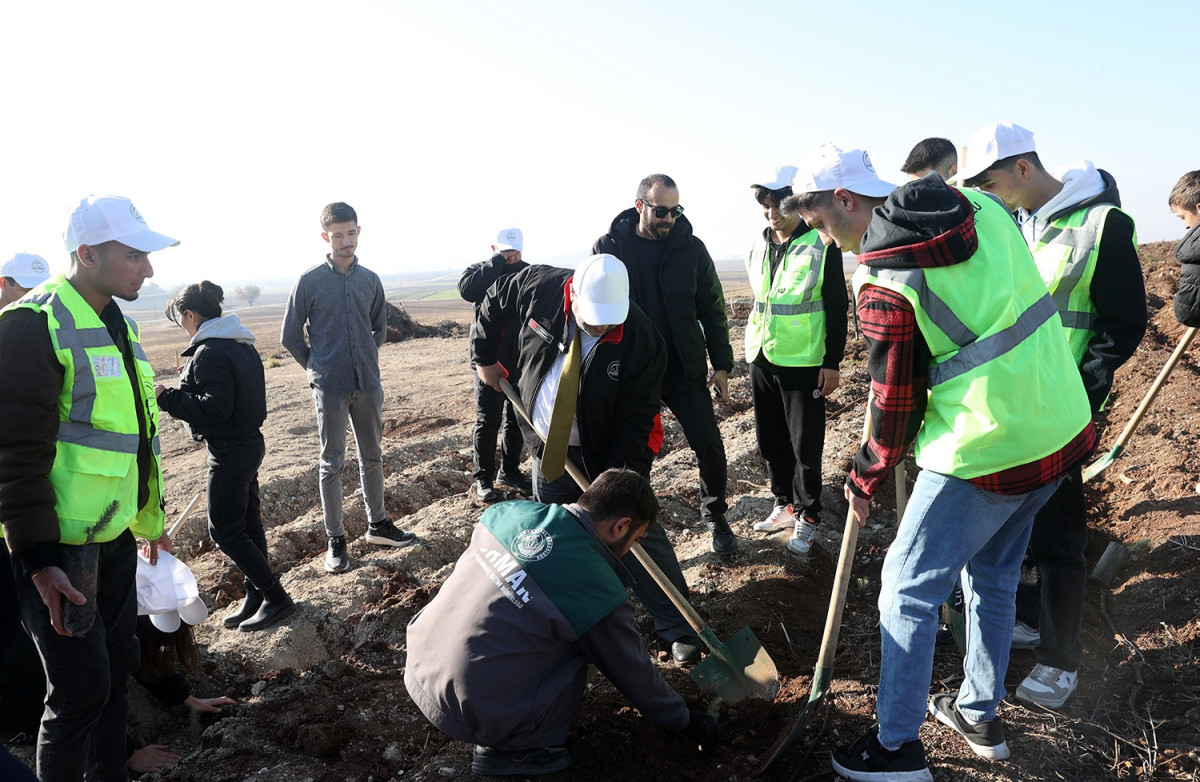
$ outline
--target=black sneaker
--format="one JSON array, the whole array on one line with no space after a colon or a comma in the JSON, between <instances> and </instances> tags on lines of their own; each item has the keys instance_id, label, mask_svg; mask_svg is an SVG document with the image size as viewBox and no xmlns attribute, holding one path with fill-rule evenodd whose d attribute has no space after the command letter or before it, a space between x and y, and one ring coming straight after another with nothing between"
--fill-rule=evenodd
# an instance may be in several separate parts
<instances>
[{"instance_id":1,"label":"black sneaker","mask_svg":"<svg viewBox=\"0 0 1200 782\"><path fill-rule=\"evenodd\" d=\"M350 567L350 560L347 554L345 536L341 535L329 538L327 553L325 559L324 567L327 572L334 573L346 572Z\"/></svg>"},{"instance_id":2,"label":"black sneaker","mask_svg":"<svg viewBox=\"0 0 1200 782\"><path fill-rule=\"evenodd\" d=\"M533 489L531 480L518 472L508 473L501 472L496 479L496 483L509 487L524 495L532 495Z\"/></svg>"},{"instance_id":3,"label":"black sneaker","mask_svg":"<svg viewBox=\"0 0 1200 782\"><path fill-rule=\"evenodd\" d=\"M932 782L933 776L928 768L922 743L918 740L907 743L894 751L886 750L878 743L877 726L852 744L834 750L831 757L832 767L836 773L850 780L869 782L879 781L888 782Z\"/></svg>"},{"instance_id":4,"label":"black sneaker","mask_svg":"<svg viewBox=\"0 0 1200 782\"><path fill-rule=\"evenodd\" d=\"M540 775L553 773L567 768L572 760L570 753L565 747L546 747L522 750L503 750L477 745L473 748L471 770L474 774L485 776L524 775Z\"/></svg>"},{"instance_id":5,"label":"black sneaker","mask_svg":"<svg viewBox=\"0 0 1200 782\"><path fill-rule=\"evenodd\" d=\"M402 547L410 544L417 538L414 532L398 530L390 520L385 519L377 524L369 524L365 540L375 544L396 547Z\"/></svg>"},{"instance_id":6,"label":"black sneaker","mask_svg":"<svg viewBox=\"0 0 1200 782\"><path fill-rule=\"evenodd\" d=\"M499 495L493 486L492 480L480 478L475 483L475 490L477 500L482 503L493 503L499 500Z\"/></svg>"},{"instance_id":7,"label":"black sneaker","mask_svg":"<svg viewBox=\"0 0 1200 782\"><path fill-rule=\"evenodd\" d=\"M940 722L950 727L964 737L975 754L988 759L997 760L1007 759L1011 754L1004 739L1002 723L998 717L978 724L971 724L958 711L956 703L956 695L952 693L942 693L931 696L927 710Z\"/></svg>"},{"instance_id":8,"label":"black sneaker","mask_svg":"<svg viewBox=\"0 0 1200 782\"><path fill-rule=\"evenodd\" d=\"M718 516L713 518L711 523L712 529L712 540L711 544L712 550L716 553L726 553L734 551L738 546L736 537L724 516Z\"/></svg>"}]
</instances>

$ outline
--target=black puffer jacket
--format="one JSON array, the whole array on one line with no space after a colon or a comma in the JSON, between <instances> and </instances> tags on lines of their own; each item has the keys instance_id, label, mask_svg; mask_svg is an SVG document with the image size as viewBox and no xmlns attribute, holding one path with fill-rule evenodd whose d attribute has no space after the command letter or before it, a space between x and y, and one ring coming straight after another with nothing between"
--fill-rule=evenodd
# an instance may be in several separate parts
<instances>
[{"instance_id":1,"label":"black puffer jacket","mask_svg":"<svg viewBox=\"0 0 1200 782\"><path fill-rule=\"evenodd\" d=\"M628 467L648 477L652 461L662 444L661 422L658 415L661 404L661 385L666 367L666 349L659 332L636 305L631 305L625 324L606 333L581 366L580 394L576 406L584 464L579 466L593 479L607 468ZM472 341L472 360L484 367L496 363L503 335L510 329L518 329L518 391L527 412L532 412L539 387L560 353L566 353L570 322L569 283L574 271L536 264L492 286L480 307ZM522 419L522 431L530 453L542 453L541 437Z\"/></svg>"},{"instance_id":2,"label":"black puffer jacket","mask_svg":"<svg viewBox=\"0 0 1200 782\"><path fill-rule=\"evenodd\" d=\"M1190 229L1175 249L1175 254L1182 264L1181 268L1179 289L1174 298L1174 315L1181 324L1191 327L1200 326L1200 229L1200 224Z\"/></svg>"},{"instance_id":3,"label":"black puffer jacket","mask_svg":"<svg viewBox=\"0 0 1200 782\"><path fill-rule=\"evenodd\" d=\"M709 360L715 370L732 370L734 363L723 291L712 260L703 242L696 237L686 216L679 216L666 240L659 278L663 306L669 321L669 333L663 333L670 355L670 377L679 371L688 381L706 377ZM630 267L638 263L635 237L639 216L635 208L628 208L614 219L607 234L596 241L591 252L612 254ZM637 274L631 269L631 298L635 304L642 304L636 282Z\"/></svg>"}]
</instances>

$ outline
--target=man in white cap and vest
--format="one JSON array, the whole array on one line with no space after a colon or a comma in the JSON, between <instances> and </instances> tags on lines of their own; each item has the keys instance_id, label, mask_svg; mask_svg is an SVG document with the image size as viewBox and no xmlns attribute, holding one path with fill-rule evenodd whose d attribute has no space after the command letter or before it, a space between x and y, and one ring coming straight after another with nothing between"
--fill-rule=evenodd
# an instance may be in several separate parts
<instances>
[{"instance_id":1,"label":"man in white cap and vest","mask_svg":"<svg viewBox=\"0 0 1200 782\"><path fill-rule=\"evenodd\" d=\"M0 514L6 541L14 557L21 619L44 661L47 684L46 706L38 737L37 764L41 780L126 780L126 681L138 663L135 535L148 541L152 561L163 532L164 512L153 371L140 345L136 323L125 317L113 299L136 300L144 281L153 275L149 254L179 243L151 230L128 198L89 195L71 213L64 239L72 260L69 274L47 280L37 291L0 313L0 363L22 369L0 375L0 395L7 409L0 427Z\"/></svg>"},{"instance_id":2,"label":"man in white cap and vest","mask_svg":"<svg viewBox=\"0 0 1200 782\"><path fill-rule=\"evenodd\" d=\"M19 299L32 289L49 279L49 265L43 257L34 254L19 252L4 262L0 269L0 309Z\"/></svg>"},{"instance_id":3,"label":"man in white cap and vest","mask_svg":"<svg viewBox=\"0 0 1200 782\"><path fill-rule=\"evenodd\" d=\"M627 467L648 478L652 461L661 446L660 388L667 361L664 341L646 315L630 300L627 268L612 255L598 254L583 260L575 271L535 264L495 285L481 303L475 325L471 352L481 381L496 389L508 370L498 360L502 334L509 329L518 330L518 392L534 426L521 421L526 445L534 457L533 478L537 501L562 504L577 501L582 489L564 468L568 458L591 480L610 467ZM656 630L679 662L691 662L699 656L699 642L682 616L631 554L622 559L636 580L635 591L654 618ZM688 587L666 533L656 521L651 524L642 545L685 597Z\"/></svg>"},{"instance_id":4,"label":"man in white cap and vest","mask_svg":"<svg viewBox=\"0 0 1200 782\"><path fill-rule=\"evenodd\" d=\"M527 494L533 492L530 480L520 473L519 466L522 458L523 442L517 414L503 394L484 384L479 378L472 363L476 416L472 442L476 496L480 502L490 503L500 499L494 481ZM462 298L474 304L476 312L488 291L498 280L521 271L530 265L522 260L523 236L520 228L501 229L491 247L493 254L489 259L469 266L459 280L458 289ZM516 383L516 329L504 332L499 360L510 371L510 381ZM501 433L501 462L498 476L495 453L498 437ZM471 336L475 337L473 321Z\"/></svg>"},{"instance_id":5,"label":"man in white cap and vest","mask_svg":"<svg viewBox=\"0 0 1200 782\"><path fill-rule=\"evenodd\" d=\"M798 169L791 165L780 167L760 183L750 186L768 224L754 241L745 262L755 302L746 324L745 349L750 378L757 440L761 456L766 462L775 507L767 518L754 524L755 531L772 532L785 529L793 531L785 550L796 556L808 555L820 520L823 450L825 435L825 399L839 386L839 370L847 335L847 295L840 248L825 245L794 210L784 210L781 203L792 194L791 182Z\"/></svg>"},{"instance_id":6,"label":"man in white cap and vest","mask_svg":"<svg viewBox=\"0 0 1200 782\"><path fill-rule=\"evenodd\" d=\"M1010 756L996 708L1003 697L1021 563L1035 515L1071 469L1092 453L1096 439L1085 394L1051 299L1011 216L988 194L951 189L936 172L897 188L878 179L866 153L826 144L812 152L798 174L791 203L824 240L856 254L859 265L854 281L858 316L867 346L871 389L869 441L855 454L844 492L860 526L868 519L870 499L915 439L920 474L883 566L879 601L881 649L876 728L832 755L834 771L852 780L932 780L918 732L927 712L960 734L976 754L994 760ZM960 578L966 600L967 642L960 692L929 695L939 607Z\"/></svg>"},{"instance_id":7,"label":"man in white cap and vest","mask_svg":"<svg viewBox=\"0 0 1200 782\"><path fill-rule=\"evenodd\" d=\"M1016 214L1020 228L1059 313L1067 340L1088 396L1093 416L1103 409L1116 371L1138 349L1147 325L1144 280L1137 253L1134 221L1120 208L1120 197L1114 177L1085 160L1048 172L1039 158L1032 132L1010 122L997 122L978 130L968 141L962 180L1000 197ZM1027 575L1018 594L1014 645L1035 649L1037 663L1015 692L1018 698L1049 708L1061 708L1077 687L1082 651L1080 637L1087 573L1085 554L1088 536L1081 470L1077 465L1038 514L1033 528L1026 564Z\"/></svg>"}]
</instances>

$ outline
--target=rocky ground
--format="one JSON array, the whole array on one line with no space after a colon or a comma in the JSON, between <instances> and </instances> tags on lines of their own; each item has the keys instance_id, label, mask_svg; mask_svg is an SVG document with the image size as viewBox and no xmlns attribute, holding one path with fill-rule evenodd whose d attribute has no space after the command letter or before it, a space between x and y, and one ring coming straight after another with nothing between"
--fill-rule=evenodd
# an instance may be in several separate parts
<instances>
[{"instance_id":1,"label":"rocky ground","mask_svg":"<svg viewBox=\"0 0 1200 782\"><path fill-rule=\"evenodd\" d=\"M347 468L345 491L352 571L333 577L322 571L324 543L317 486L315 421L303 371L277 347L279 309L263 307L243 311L268 365L268 453L260 478L271 556L301 610L285 625L254 635L227 630L211 619L195 630L203 649L203 672L193 679L197 694L232 696L239 703L216 717L164 711L134 685L133 732L141 742L167 743L185 759L161 779L218 781L429 780L469 776L469 748L432 729L408 698L402 683L407 622L439 589L482 511L471 490L471 378L464 335L386 344L380 355L385 387L387 503L391 517L421 537L413 547L394 551L364 544L365 520L353 462ZM1200 362L1196 345L1170 378L1122 456L1087 486L1091 528L1089 568L1112 540L1134 552L1110 588L1090 585L1083 630L1085 656L1077 695L1059 712L1034 708L1010 698L1000 707L1013 757L994 764L977 758L955 734L928 720L921 734L938 780L1200 780L1200 484ZM667 442L651 476L664 508L661 519L676 547L697 607L723 639L747 625L775 660L783 685L774 703L713 704L658 646L646 615L639 626L664 675L695 706L717 708L725 742L705 755L639 716L603 677L594 678L568 743L576 762L558 780L733 780L754 777L767 750L807 703L845 518L840 488L848 458L860 435L867 383L862 342L852 333L841 388L830 401L825 470L826 517L813 553L804 561L784 553L785 532L767 537L750 529L771 507L763 463L757 455L745 365L735 370L730 403L717 407L730 465L730 519L741 540L736 554L718 558L698 517L695 461L674 421L666 415ZM890 487L878 495L870 525L861 534L834 670L831 696L790 751L762 777L769 780L830 779L828 753L872 724L878 657L877 600L881 562L895 530L895 494ZM1183 333L1169 310L1179 271L1164 243L1143 248L1152 327L1134 359L1120 371L1102 427L1102 453L1108 450ZM176 552L191 565L216 620L242 595L241 577L207 538L202 509L178 534ZM163 439L170 515L178 514L204 483L204 452L164 416ZM144 332L153 363L170 383L185 336L165 322L147 319ZM932 687L954 689L961 678L957 651L939 647ZM413 317L424 323L469 319L469 310L446 301L441 310L409 305ZM1034 663L1032 652L1015 652L1007 679L1010 694ZM746 302L730 289L734 345L741 344Z\"/></svg>"}]
</instances>

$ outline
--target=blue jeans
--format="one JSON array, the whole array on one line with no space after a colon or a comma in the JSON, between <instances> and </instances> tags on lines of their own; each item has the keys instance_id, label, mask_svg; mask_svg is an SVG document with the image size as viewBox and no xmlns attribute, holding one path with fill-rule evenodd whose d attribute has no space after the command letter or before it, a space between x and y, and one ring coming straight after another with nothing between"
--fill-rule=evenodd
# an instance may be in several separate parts
<instances>
[{"instance_id":1,"label":"blue jeans","mask_svg":"<svg viewBox=\"0 0 1200 782\"><path fill-rule=\"evenodd\" d=\"M982 490L963 480L922 469L883 567L880 599L881 657L877 709L880 742L887 748L917 740L926 712L940 605L960 578L963 586L968 648L963 664L965 678L957 699L958 709L971 720L991 720L1005 692L1003 682L1008 663L1014 623L1016 587L1034 516L1056 489L1061 479L1022 495L1003 495Z\"/></svg>"},{"instance_id":2,"label":"blue jeans","mask_svg":"<svg viewBox=\"0 0 1200 782\"><path fill-rule=\"evenodd\" d=\"M326 534L331 537L344 535L342 477L344 469L347 423L352 427L359 459L360 478L369 523L378 523L386 518L381 444L383 387L368 391L357 391L347 394L327 394L318 387L312 389L321 449L319 467L320 489Z\"/></svg>"}]
</instances>

